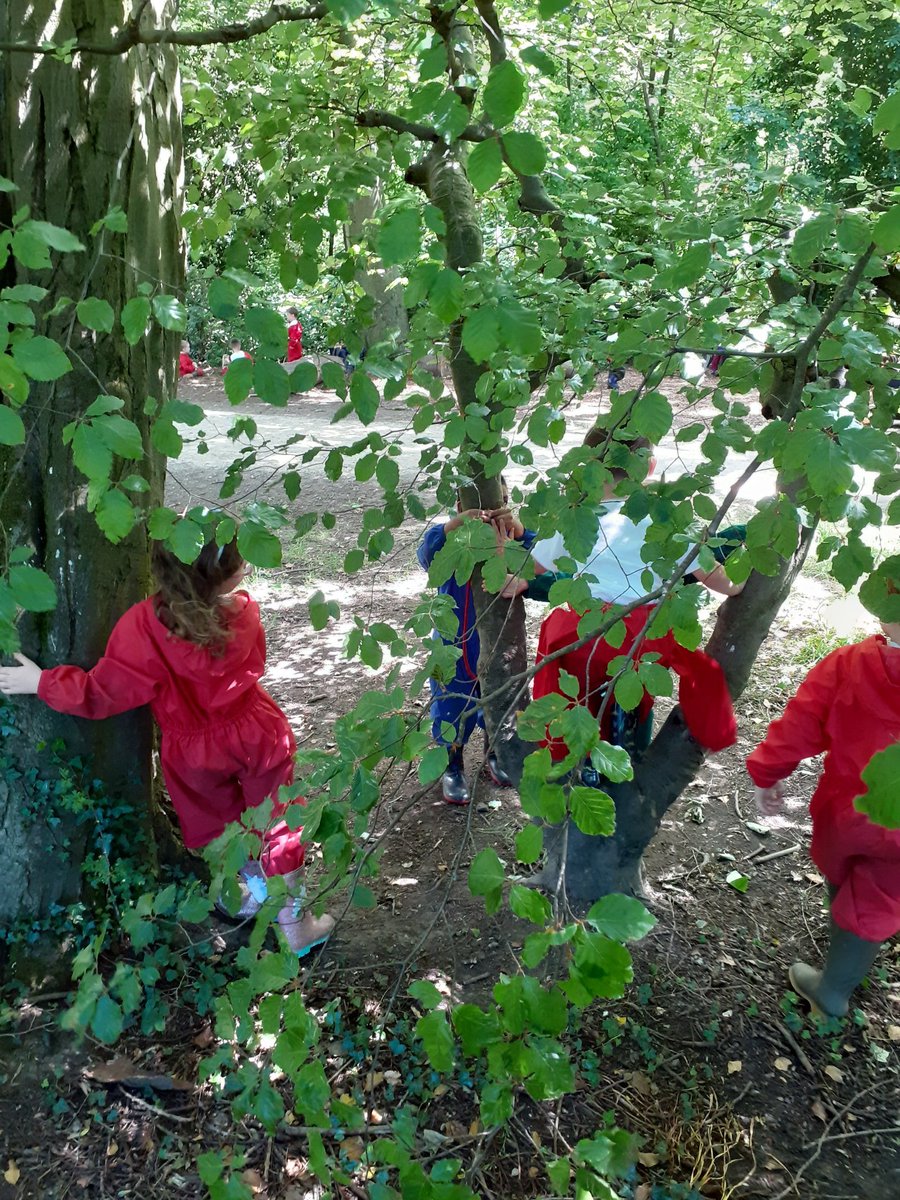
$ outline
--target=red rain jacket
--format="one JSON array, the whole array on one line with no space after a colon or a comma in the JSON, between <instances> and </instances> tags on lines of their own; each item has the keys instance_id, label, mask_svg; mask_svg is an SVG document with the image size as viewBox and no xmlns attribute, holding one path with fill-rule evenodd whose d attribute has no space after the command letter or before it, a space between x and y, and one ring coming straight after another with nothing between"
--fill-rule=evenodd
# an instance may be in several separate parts
<instances>
[{"instance_id":1,"label":"red rain jacket","mask_svg":"<svg viewBox=\"0 0 900 1200\"><path fill-rule=\"evenodd\" d=\"M163 774L188 848L203 847L222 833L226 825L292 780L295 743L286 716L258 682L265 669L265 637L256 602L245 592L237 592L226 617L230 634L222 656L171 634L156 615L153 596L129 609L115 625L102 658L91 671L68 665L42 671L37 695L58 712L100 720L149 703L162 732L161 759ZM274 873L286 873L302 863L303 849L299 834L280 822L266 836L266 868Z\"/></svg>"},{"instance_id":2,"label":"red rain jacket","mask_svg":"<svg viewBox=\"0 0 900 1200\"><path fill-rule=\"evenodd\" d=\"M811 857L828 881L839 889L832 902L832 914L838 925L870 941L882 941L900 931L900 832L879 827L853 808L853 800L866 790L860 776L874 754L900 739L900 649L891 648L882 636L873 636L858 644L837 649L811 670L781 717L769 726L765 739L747 758L747 769L758 787L769 787L790 775L801 760L826 752L823 773L810 803L813 826Z\"/></svg>"},{"instance_id":3,"label":"red rain jacket","mask_svg":"<svg viewBox=\"0 0 900 1200\"><path fill-rule=\"evenodd\" d=\"M679 703L692 736L706 748L718 752L736 741L736 722L725 678L719 664L703 652L682 647L671 632L662 637L644 640L639 658L648 653L658 653L660 664L675 671L679 678ZM608 667L614 658L627 653L643 629L653 606L641 606L623 618L627 634L621 646L615 648L598 638L542 667L534 677L533 693L535 699L550 693L564 694L560 686L560 671L564 670L579 680L578 703L585 704L596 717L602 703L604 687L609 679ZM581 616L566 605L552 611L543 622L540 633L536 660L538 664L548 655L578 640L577 627ZM562 740L548 742L555 760L563 759L567 752ZM653 698L645 692L638 710L643 720L652 710Z\"/></svg>"}]
</instances>

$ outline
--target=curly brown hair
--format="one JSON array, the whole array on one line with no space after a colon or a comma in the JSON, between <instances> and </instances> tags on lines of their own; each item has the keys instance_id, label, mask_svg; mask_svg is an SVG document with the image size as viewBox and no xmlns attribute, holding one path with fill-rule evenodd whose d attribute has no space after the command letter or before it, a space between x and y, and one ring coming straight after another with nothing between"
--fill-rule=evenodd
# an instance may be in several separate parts
<instances>
[{"instance_id":1,"label":"curly brown hair","mask_svg":"<svg viewBox=\"0 0 900 1200\"><path fill-rule=\"evenodd\" d=\"M240 570L244 561L237 548L236 539L220 547L213 541L206 544L193 564L185 564L159 542L154 542L152 550L152 568L159 587L155 600L155 614L173 635L209 649L215 654L223 654L229 634L219 590L223 584Z\"/></svg>"}]
</instances>

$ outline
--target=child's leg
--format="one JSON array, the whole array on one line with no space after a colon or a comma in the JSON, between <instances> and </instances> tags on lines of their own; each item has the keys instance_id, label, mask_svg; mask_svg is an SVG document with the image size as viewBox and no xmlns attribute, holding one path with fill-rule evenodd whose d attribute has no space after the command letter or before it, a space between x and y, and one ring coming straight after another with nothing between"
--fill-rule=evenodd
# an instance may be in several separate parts
<instances>
[{"instance_id":1,"label":"child's leg","mask_svg":"<svg viewBox=\"0 0 900 1200\"><path fill-rule=\"evenodd\" d=\"M790 967L789 976L793 988L809 1003L815 1015L843 1017L848 1013L850 996L867 975L883 943L868 941L841 927L832 918L830 924L830 939L823 970L818 971L804 962L795 963Z\"/></svg>"},{"instance_id":2,"label":"child's leg","mask_svg":"<svg viewBox=\"0 0 900 1200\"><path fill-rule=\"evenodd\" d=\"M464 681L456 679L447 689L432 680L433 699L431 709L433 738L437 743L448 747L449 755L448 765L442 779L442 793L445 800L450 804L464 805L469 802L469 790L463 767L463 749L480 717L478 686L477 680ZM447 726L453 729L453 742L447 742Z\"/></svg>"}]
</instances>

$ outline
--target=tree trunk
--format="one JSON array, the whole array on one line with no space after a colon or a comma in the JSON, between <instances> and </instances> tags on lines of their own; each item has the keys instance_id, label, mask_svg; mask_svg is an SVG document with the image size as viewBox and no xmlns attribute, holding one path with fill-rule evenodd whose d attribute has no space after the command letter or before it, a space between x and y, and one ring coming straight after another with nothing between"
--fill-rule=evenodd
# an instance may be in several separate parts
<instances>
[{"instance_id":1,"label":"tree trunk","mask_svg":"<svg viewBox=\"0 0 900 1200\"><path fill-rule=\"evenodd\" d=\"M371 321L362 332L366 347L393 339L401 348L408 342L409 332L408 316L404 301L404 289L398 282L401 272L395 267L373 267L357 273L357 281L373 304ZM372 219L383 205L382 186L380 180L370 191L359 194L350 207L349 234L354 243L364 240L366 222Z\"/></svg>"},{"instance_id":2,"label":"tree trunk","mask_svg":"<svg viewBox=\"0 0 900 1200\"><path fill-rule=\"evenodd\" d=\"M0 113L0 173L16 183L18 192L0 194L0 224L9 225L13 211L28 204L32 216L71 230L85 243L84 253L52 254L52 270L27 271L11 258L0 272L4 286L28 281L51 290L38 313L38 330L69 349L74 370L54 383L33 384L23 415L27 432L26 446L4 449L0 462L0 514L9 549L26 545L56 584L59 600L55 612L21 621L23 651L46 667L69 661L87 667L99 658L113 623L129 605L148 595L149 552L143 528L116 547L106 540L86 506L86 484L62 441L62 430L102 392L123 398L125 414L147 434L146 397L165 400L175 394L178 336L155 325L137 345L129 348L119 327L110 335L81 330L71 305L56 317L48 313L59 296L105 298L117 314L145 280L164 293L182 293L184 271L179 215L182 169L179 82L173 49L136 47L124 56L77 56L68 64L47 55L6 54L0 59L3 85ZM54 771L46 747L59 739L63 759L82 756L110 796L136 804L149 814L152 782L152 727L147 709L108 721L90 722L57 715L34 698L22 698L9 707L17 733L4 738L6 769L0 782L0 836L4 849L4 869L0 876L0 921L44 918L52 905L77 899L87 832L66 819L57 825L53 804ZM102 42L131 15L127 0L95 5L82 0L11 0L0 16L0 38L36 42L74 38ZM142 497L149 507L163 502L164 460L151 452L143 465L151 490ZM127 212L128 235L90 230L116 205ZM172 15L166 0L151 0L143 19L159 25Z\"/></svg>"}]
</instances>

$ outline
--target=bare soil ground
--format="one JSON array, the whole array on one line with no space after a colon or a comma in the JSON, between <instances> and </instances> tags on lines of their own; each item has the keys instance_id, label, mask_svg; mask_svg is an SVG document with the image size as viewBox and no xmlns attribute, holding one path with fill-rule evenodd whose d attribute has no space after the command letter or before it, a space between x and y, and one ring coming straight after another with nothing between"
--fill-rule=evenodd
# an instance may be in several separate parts
<instances>
[{"instance_id":1,"label":"bare soil ground","mask_svg":"<svg viewBox=\"0 0 900 1200\"><path fill-rule=\"evenodd\" d=\"M739 745L709 761L665 823L646 860L647 883L658 925L635 950L635 981L623 1000L591 1011L577 1032L579 1091L559 1107L535 1107L493 1144L477 1178L485 1196L542 1195L538 1148L570 1143L600 1126L606 1113L644 1138L636 1174L621 1192L631 1200L683 1200L688 1197L826 1200L893 1200L900 1195L900 1074L900 965L896 946L885 949L848 1022L823 1029L810 1021L787 988L786 968L798 957L818 962L825 942L824 885L808 858L808 802L817 777L816 764L805 764L792 779L788 810L764 835L750 829L753 793L742 762L810 666L842 637L859 636L866 618L813 563L778 618L751 686L738 703ZM489 919L465 887L466 868L476 851L490 844L509 862L522 817L514 791L494 789L480 774L480 744L471 745L467 764L477 790L469 811L448 808L437 794L411 805L418 784L410 778L380 807L375 834L385 836L375 909L349 911L305 986L312 1001L337 1004L332 1066L348 1092L368 1095L384 1121L398 1102L414 1102L428 1111L436 1145L465 1153L478 1131L470 1080L463 1075L440 1085L413 1062L403 1000L394 1005L393 1034L365 1079L346 1031L390 1007L401 969L432 978L456 997L479 998L498 971L515 972L524 926L510 917ZM308 1178L304 1140L287 1128L272 1140L250 1120L235 1126L226 1103L208 1087L136 1088L92 1079L89 1072L111 1054L97 1044L67 1045L54 1030L51 996L23 1007L19 1034L0 1038L2 1154L0 1197L199 1197L204 1193L192 1163L202 1149L232 1147L247 1153L244 1176L255 1196L284 1200L321 1195ZM290 714L300 742L328 747L333 723L379 675L340 657L350 613L397 622L425 586L413 553L421 528L404 525L391 559L350 580L340 570L375 488L344 477L334 484L310 469L296 511L326 507L340 516L333 532L317 530L287 552L285 568L254 581L269 635L269 688ZM223 436L231 415L216 378L186 390L209 410L210 453L172 464L171 503L211 499L232 447ZM142 1070L188 1082L211 1041L210 1029L186 1014L159 1038L132 1039L116 1050ZM311 393L276 411L252 401L243 407L275 441L297 430L336 445L347 437L344 425L329 425L338 404L330 393ZM311 630L305 600L317 588L340 600L343 616L319 634ZM597 397L571 407L569 445L590 425ZM378 417L378 429L402 427L402 397ZM746 515L767 486L762 478L739 501L736 516ZM243 490L267 487L270 463L249 471ZM679 455L670 439L661 448L660 469L678 470ZM750 877L746 894L725 882L734 868ZM416 452L411 443L400 463L405 478L414 470ZM722 491L744 466L736 455ZM535 638L542 609L528 604Z\"/></svg>"}]
</instances>

